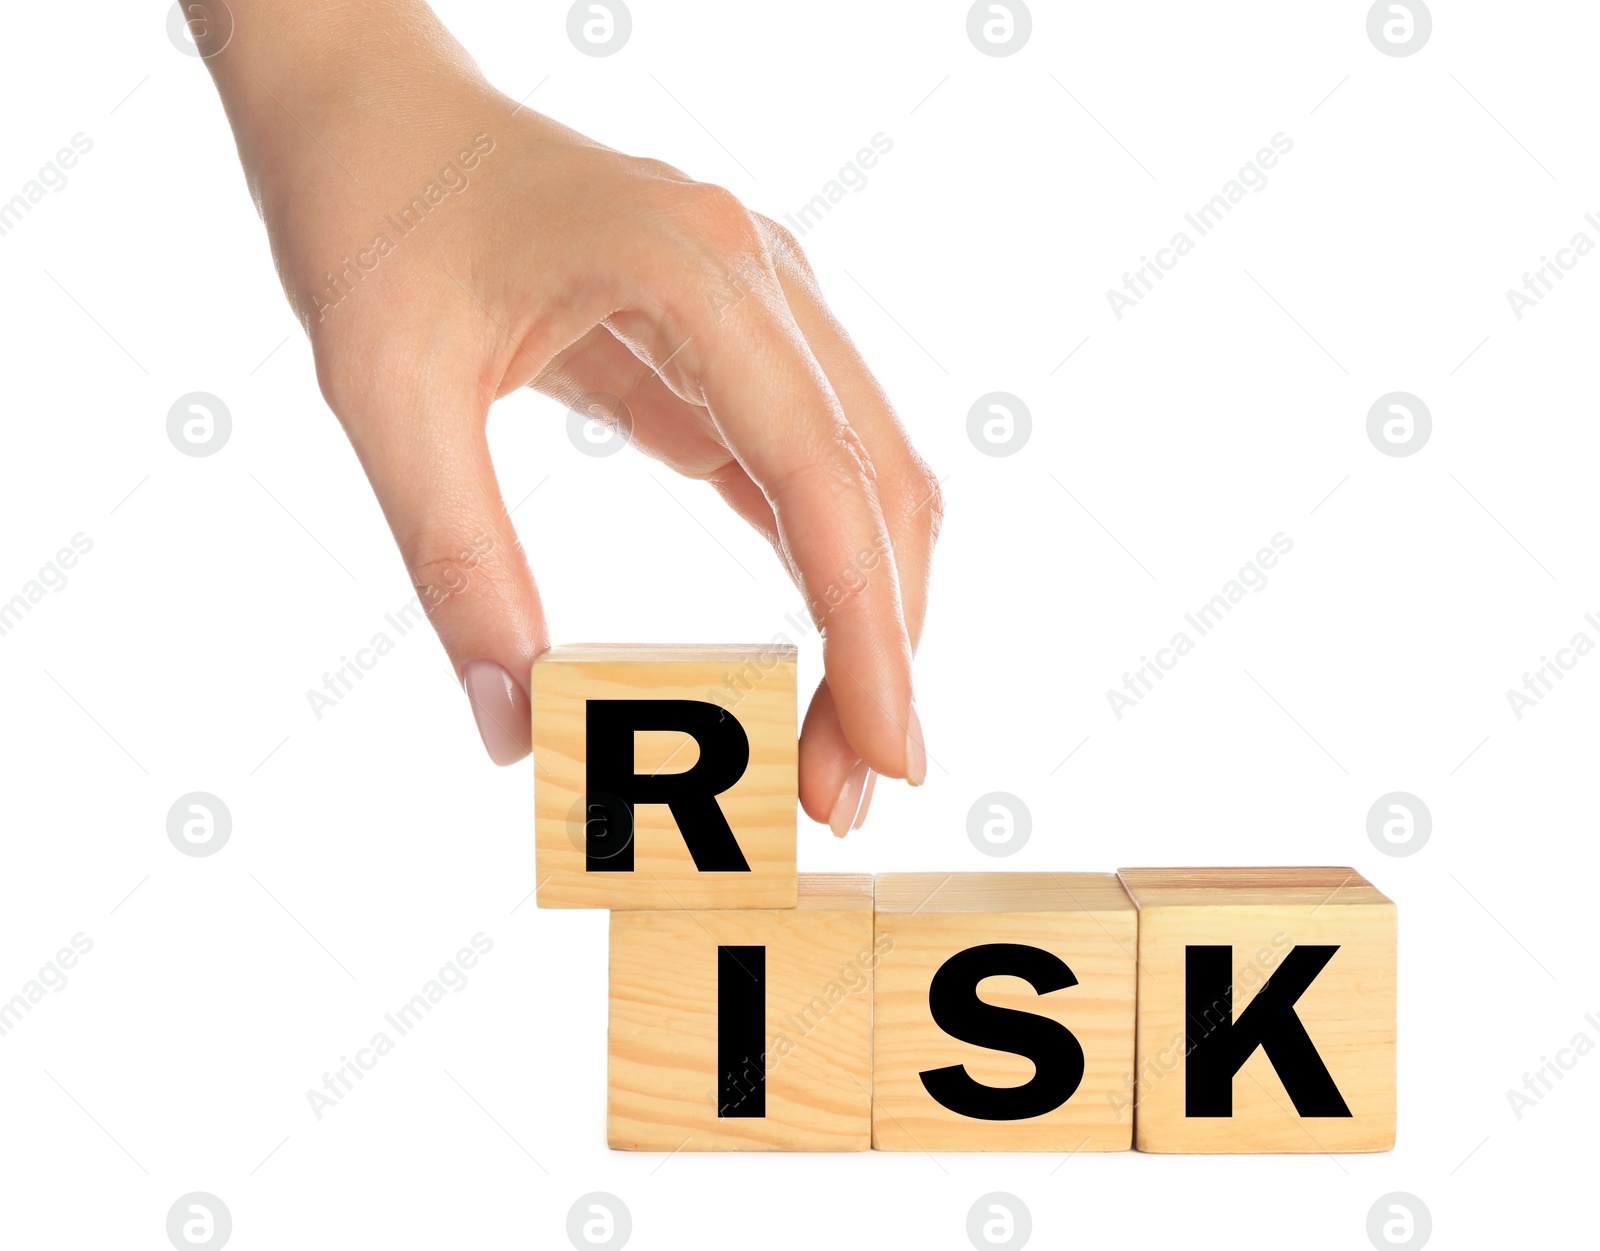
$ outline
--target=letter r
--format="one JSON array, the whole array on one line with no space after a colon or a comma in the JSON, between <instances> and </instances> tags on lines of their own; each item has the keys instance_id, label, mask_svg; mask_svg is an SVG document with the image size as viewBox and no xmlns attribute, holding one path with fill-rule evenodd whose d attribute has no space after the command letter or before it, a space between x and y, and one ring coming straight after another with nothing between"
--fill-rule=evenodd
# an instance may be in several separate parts
<instances>
[{"instance_id":1,"label":"letter r","mask_svg":"<svg viewBox=\"0 0 1600 1251\"><path fill-rule=\"evenodd\" d=\"M749 763L751 744L739 720L715 704L698 700L587 699L586 707L586 871L628 872L634 869L634 808L641 804L667 804L699 872L750 872L750 867L715 797L739 782ZM695 739L700 757L683 772L638 774L634 771L634 734L639 731L679 731Z\"/></svg>"}]
</instances>

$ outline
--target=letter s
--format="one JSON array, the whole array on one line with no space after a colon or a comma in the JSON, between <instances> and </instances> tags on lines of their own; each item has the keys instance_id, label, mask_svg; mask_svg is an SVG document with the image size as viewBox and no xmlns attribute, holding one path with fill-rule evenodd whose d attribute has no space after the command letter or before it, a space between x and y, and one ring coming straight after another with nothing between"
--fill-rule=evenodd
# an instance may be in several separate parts
<instances>
[{"instance_id":1,"label":"letter s","mask_svg":"<svg viewBox=\"0 0 1600 1251\"><path fill-rule=\"evenodd\" d=\"M974 1080L960 1064L919 1073L923 1086L938 1103L959 1115L990 1121L1021 1120L1045 1115L1067 1102L1083 1079L1085 1060L1081 1044L1065 1025L1049 1017L986 1004L976 995L979 982L993 975L1022 977L1041 995L1077 985L1077 979L1065 962L1046 950L1022 944L996 943L971 947L948 958L935 974L929 988L929 1009L934 1020L946 1034L973 1045L1023 1056L1033 1061L1036 1071L1030 1081L1015 1087L988 1087Z\"/></svg>"}]
</instances>

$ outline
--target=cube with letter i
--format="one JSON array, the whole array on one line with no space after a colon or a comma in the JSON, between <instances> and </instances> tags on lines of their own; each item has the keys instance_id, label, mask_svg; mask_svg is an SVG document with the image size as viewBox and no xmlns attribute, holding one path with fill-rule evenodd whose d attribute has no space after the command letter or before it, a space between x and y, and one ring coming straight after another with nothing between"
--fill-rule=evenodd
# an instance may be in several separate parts
<instances>
[{"instance_id":1,"label":"cube with letter i","mask_svg":"<svg viewBox=\"0 0 1600 1251\"><path fill-rule=\"evenodd\" d=\"M1391 1149L1395 1132L1396 906L1352 868L1124 868L1119 875L1139 910L1139 1009L1135 1114L1137 1147L1152 1152L1365 1152Z\"/></svg>"},{"instance_id":2,"label":"cube with letter i","mask_svg":"<svg viewBox=\"0 0 1600 1251\"><path fill-rule=\"evenodd\" d=\"M534 661L531 682L538 902L543 907L634 909L782 908L796 905L796 809L797 805L796 654L794 646L590 645L555 647Z\"/></svg>"},{"instance_id":3,"label":"cube with letter i","mask_svg":"<svg viewBox=\"0 0 1600 1251\"><path fill-rule=\"evenodd\" d=\"M870 1146L874 945L871 879L865 875L801 874L795 908L613 911L610 924L607 1137L613 1148L666 1152L719 1150L864 1151Z\"/></svg>"}]
</instances>

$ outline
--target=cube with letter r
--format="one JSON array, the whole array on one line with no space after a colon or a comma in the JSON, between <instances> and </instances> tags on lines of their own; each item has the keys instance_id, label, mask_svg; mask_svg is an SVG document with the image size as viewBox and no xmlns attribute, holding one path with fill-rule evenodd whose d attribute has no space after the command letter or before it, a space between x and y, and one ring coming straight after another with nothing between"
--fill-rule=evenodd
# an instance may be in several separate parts
<instances>
[{"instance_id":1,"label":"cube with letter r","mask_svg":"<svg viewBox=\"0 0 1600 1251\"><path fill-rule=\"evenodd\" d=\"M627 909L791 908L796 904L797 711L795 648L786 643L745 646L587 644L554 648L535 660L530 684L535 791L537 898L540 906Z\"/></svg>"}]
</instances>

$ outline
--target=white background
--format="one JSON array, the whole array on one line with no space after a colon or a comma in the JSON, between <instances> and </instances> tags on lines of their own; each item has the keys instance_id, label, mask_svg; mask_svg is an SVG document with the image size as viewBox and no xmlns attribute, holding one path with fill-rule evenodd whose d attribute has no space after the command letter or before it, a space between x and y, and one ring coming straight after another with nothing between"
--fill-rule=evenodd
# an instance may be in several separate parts
<instances>
[{"instance_id":1,"label":"white background","mask_svg":"<svg viewBox=\"0 0 1600 1251\"><path fill-rule=\"evenodd\" d=\"M950 507L916 682L932 765L924 789L881 784L866 829L841 843L802 818L802 870L1106 869L1147 863L1351 863L1398 901L1401 915L1399 1145L1391 1154L1340 1157L623 1155L604 1147L605 914L535 909L530 766L491 767L437 641L418 629L319 722L305 696L411 595L403 569L282 297L204 66L167 41L164 4L7 5L0 96L0 200L11 197L78 131L94 149L0 244L7 430L0 460L0 601L20 591L76 532L94 548L0 643L5 818L0 863L0 999L15 993L79 931L94 949L0 1044L0 1216L15 1246L162 1248L171 1202L204 1189L233 1212L232 1247L556 1246L577 1195L606 1190L629 1206L635 1246L963 1245L972 1200L1002 1190L1029 1206L1036 1244L1364 1247L1367 1209L1386 1191L1412 1192L1432 1210L1436 1245L1555 1244L1590 1174L1599 1058L1587 1057L1519 1121L1505 1095L1600 1013L1591 916L1599 659L1586 659L1519 721L1505 696L1599 611L1594 366L1600 257L1587 258L1519 322L1504 295L1600 211L1595 5L1436 3L1431 41L1414 57L1382 56L1367 39L1365 3L1037 4L1028 46L1001 59L974 50L961 3L635 4L629 45L605 60L579 55L566 36L564 4L445 1L438 10L503 91L615 147L668 160L776 217L795 211L881 130L894 150L803 242L831 299L942 478ZM496 406L490 436L559 640L766 640L801 606L771 554L704 490L635 455L580 456L558 406L528 392ZM495 943L470 980L319 1122L305 1095L480 930ZM1139 706L1116 719L1105 694L1280 530L1294 550ZM1105 296L1279 131L1295 146L1246 201L1120 322ZM1367 841L1366 811L1389 790L1413 791L1433 813L1432 841L1413 857L1388 858ZM190 390L222 397L235 428L217 456L185 458L166 439L167 408ZM1426 400L1434 432L1415 456L1382 456L1365 434L1368 406L1394 389ZM180 855L165 834L168 807L194 789L225 800L233 836L214 857ZM1014 456L983 456L965 433L971 402L999 389L1027 402L1034 432ZM968 842L968 806L996 789L1027 803L1033 839L1003 863ZM800 637L806 690L820 669L816 639Z\"/></svg>"}]
</instances>

